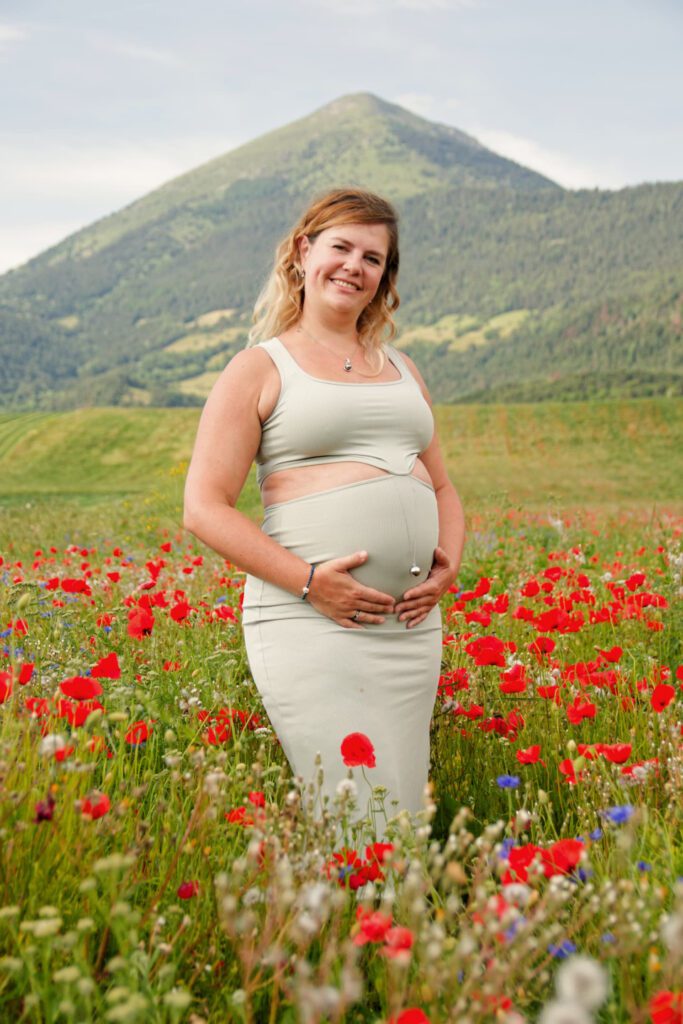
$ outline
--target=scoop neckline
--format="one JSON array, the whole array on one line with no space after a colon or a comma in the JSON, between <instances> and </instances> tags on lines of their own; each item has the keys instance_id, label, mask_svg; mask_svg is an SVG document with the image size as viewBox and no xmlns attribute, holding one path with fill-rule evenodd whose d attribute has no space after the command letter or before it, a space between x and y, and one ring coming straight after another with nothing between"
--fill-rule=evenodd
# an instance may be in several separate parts
<instances>
[{"instance_id":1,"label":"scoop neckline","mask_svg":"<svg viewBox=\"0 0 683 1024\"><path fill-rule=\"evenodd\" d=\"M300 373L307 377L311 380L318 383L330 384L345 387L357 386L364 387L390 386L402 383L405 379L405 373L403 367L391 358L387 351L386 358L398 371L400 375L399 379L391 381L364 382L350 381L349 382L330 380L315 377L303 369L278 336L273 336L272 340L276 341Z\"/></svg>"}]
</instances>

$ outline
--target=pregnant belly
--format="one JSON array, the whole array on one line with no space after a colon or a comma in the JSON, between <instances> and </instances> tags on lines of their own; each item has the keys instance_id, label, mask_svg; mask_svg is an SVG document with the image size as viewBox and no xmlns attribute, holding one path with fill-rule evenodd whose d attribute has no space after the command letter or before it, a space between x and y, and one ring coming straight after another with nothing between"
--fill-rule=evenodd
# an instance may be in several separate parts
<instances>
[{"instance_id":1,"label":"pregnant belly","mask_svg":"<svg viewBox=\"0 0 683 1024\"><path fill-rule=\"evenodd\" d=\"M398 598L409 588L426 579L438 541L438 512L433 488L412 476L396 476L382 475L275 505L267 508L263 529L280 544L313 564L365 550L369 553L366 562L351 574L362 583Z\"/></svg>"}]
</instances>

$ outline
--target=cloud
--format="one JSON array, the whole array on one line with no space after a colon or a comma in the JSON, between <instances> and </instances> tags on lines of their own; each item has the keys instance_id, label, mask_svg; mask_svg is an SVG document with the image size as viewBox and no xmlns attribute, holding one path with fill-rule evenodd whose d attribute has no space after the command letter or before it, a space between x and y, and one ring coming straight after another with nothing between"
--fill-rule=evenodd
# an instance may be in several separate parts
<instances>
[{"instance_id":1,"label":"cloud","mask_svg":"<svg viewBox=\"0 0 683 1024\"><path fill-rule=\"evenodd\" d=\"M558 150L546 147L531 139L502 131L480 128L469 128L468 131L487 147L495 152L544 175L568 189L593 188L619 189L626 184L625 176L615 166L607 167L578 160Z\"/></svg>"},{"instance_id":2,"label":"cloud","mask_svg":"<svg viewBox=\"0 0 683 1024\"><path fill-rule=\"evenodd\" d=\"M4 48L5 45L21 41L28 38L28 33L24 30L16 26L0 23L0 49Z\"/></svg>"},{"instance_id":3,"label":"cloud","mask_svg":"<svg viewBox=\"0 0 683 1024\"><path fill-rule=\"evenodd\" d=\"M185 61L176 54L170 51L151 47L142 46L113 38L99 37L95 40L98 47L111 53L139 62L177 68L186 67Z\"/></svg>"},{"instance_id":4,"label":"cloud","mask_svg":"<svg viewBox=\"0 0 683 1024\"><path fill-rule=\"evenodd\" d=\"M180 138L147 145L114 144L74 145L50 143L28 145L6 138L0 138L4 158L0 165L0 195L13 195L15 202L35 196L67 202L97 198L110 207L132 200L184 172L235 147L241 141L206 136L193 138Z\"/></svg>"},{"instance_id":5,"label":"cloud","mask_svg":"<svg viewBox=\"0 0 683 1024\"><path fill-rule=\"evenodd\" d=\"M55 143L47 139L33 145L6 135L0 137L0 150L4 154L0 166L0 273L19 265L75 231L137 199L179 175L234 148L245 140L211 136L181 137L140 146L112 143L91 145Z\"/></svg>"}]
</instances>

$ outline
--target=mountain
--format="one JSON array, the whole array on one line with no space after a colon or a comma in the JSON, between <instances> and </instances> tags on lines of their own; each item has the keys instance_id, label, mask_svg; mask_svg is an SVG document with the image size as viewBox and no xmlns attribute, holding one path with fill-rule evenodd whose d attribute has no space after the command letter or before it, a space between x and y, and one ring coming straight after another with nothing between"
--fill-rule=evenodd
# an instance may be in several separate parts
<instances>
[{"instance_id":1,"label":"mountain","mask_svg":"<svg viewBox=\"0 0 683 1024\"><path fill-rule=\"evenodd\" d=\"M7 407L69 408L89 404L198 404L231 354L245 342L252 306L270 265L275 245L312 195L339 184L358 184L384 193L397 205L401 219L400 344L415 357L439 401L683 393L681 326L683 311L683 183L645 185L616 191L566 191L546 178L493 153L464 132L428 121L365 92L340 98L309 115L207 163L77 233L0 280L0 402Z\"/></svg>"}]
</instances>

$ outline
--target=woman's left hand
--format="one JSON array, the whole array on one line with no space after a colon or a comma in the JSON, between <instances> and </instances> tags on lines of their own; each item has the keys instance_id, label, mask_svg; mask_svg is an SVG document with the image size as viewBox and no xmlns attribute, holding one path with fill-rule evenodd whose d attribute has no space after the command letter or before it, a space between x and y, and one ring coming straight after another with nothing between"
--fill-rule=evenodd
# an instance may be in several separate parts
<instances>
[{"instance_id":1,"label":"woman's left hand","mask_svg":"<svg viewBox=\"0 0 683 1024\"><path fill-rule=\"evenodd\" d=\"M401 599L396 605L394 611L400 621L405 621L407 629L413 628L425 619L454 581L457 570L449 559L443 548L437 547L434 552L433 563L427 579L421 584L406 591Z\"/></svg>"}]
</instances>

